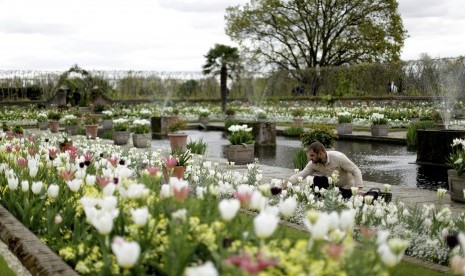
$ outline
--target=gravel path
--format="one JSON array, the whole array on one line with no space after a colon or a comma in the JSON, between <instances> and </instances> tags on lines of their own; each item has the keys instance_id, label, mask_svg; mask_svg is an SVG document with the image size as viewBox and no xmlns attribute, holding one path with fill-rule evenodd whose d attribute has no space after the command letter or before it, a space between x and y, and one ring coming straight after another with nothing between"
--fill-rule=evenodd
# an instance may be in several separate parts
<instances>
[{"instance_id":1,"label":"gravel path","mask_svg":"<svg viewBox=\"0 0 465 276\"><path fill-rule=\"evenodd\" d=\"M19 276L29 276L31 275L28 270L27 270L13 253L9 250L7 245L0 240L0 255L2 255L9 267Z\"/></svg>"}]
</instances>

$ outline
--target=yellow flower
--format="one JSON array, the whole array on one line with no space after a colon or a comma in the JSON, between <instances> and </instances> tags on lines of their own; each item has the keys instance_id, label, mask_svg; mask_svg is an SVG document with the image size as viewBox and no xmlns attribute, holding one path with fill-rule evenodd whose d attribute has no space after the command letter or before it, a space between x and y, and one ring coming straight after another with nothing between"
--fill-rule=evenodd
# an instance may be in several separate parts
<instances>
[{"instance_id":1,"label":"yellow flower","mask_svg":"<svg viewBox=\"0 0 465 276\"><path fill-rule=\"evenodd\" d=\"M74 249L68 246L59 250L59 254L63 259L67 261L74 260L75 258L75 253Z\"/></svg>"}]
</instances>

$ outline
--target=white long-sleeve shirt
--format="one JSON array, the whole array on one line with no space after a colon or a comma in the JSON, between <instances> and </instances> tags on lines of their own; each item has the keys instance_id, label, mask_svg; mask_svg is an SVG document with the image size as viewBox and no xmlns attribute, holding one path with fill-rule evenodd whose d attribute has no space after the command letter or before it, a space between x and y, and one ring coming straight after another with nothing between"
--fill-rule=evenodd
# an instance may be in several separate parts
<instances>
[{"instance_id":1,"label":"white long-sleeve shirt","mask_svg":"<svg viewBox=\"0 0 465 276\"><path fill-rule=\"evenodd\" d=\"M326 164L309 162L303 170L289 178L289 181L294 184L298 182L298 177L304 178L310 175L314 175L316 174L325 176L330 177L336 169L339 173L339 180L335 185L340 188L349 189L352 187L363 187L363 182L362 175L360 169L344 154L340 152L336 151L327 151L327 160Z\"/></svg>"}]
</instances>

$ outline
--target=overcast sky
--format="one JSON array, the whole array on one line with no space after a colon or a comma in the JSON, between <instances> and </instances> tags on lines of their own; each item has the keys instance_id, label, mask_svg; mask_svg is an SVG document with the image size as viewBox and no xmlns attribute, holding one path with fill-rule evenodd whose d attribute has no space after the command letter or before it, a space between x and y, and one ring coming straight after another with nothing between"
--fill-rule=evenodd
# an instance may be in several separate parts
<instances>
[{"instance_id":1,"label":"overcast sky","mask_svg":"<svg viewBox=\"0 0 465 276\"><path fill-rule=\"evenodd\" d=\"M224 33L224 16L226 7L249 2L245 0L135 0L131 1L113 0L83 0L77 1L55 0L0 0L0 69L67 70L74 64L88 70L144 70L167 71L200 71L204 60L204 56L215 43L234 45ZM465 0L399 0L399 9L409 36L406 40L401 57L405 60L418 59L421 53L427 53L433 57L454 57L465 54Z\"/></svg>"}]
</instances>

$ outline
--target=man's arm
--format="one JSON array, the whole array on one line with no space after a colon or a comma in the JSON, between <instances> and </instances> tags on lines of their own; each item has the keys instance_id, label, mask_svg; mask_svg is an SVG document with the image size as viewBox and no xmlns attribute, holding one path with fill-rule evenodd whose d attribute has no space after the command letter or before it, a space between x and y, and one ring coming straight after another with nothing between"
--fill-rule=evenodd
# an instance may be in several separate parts
<instances>
[{"instance_id":1,"label":"man's arm","mask_svg":"<svg viewBox=\"0 0 465 276\"><path fill-rule=\"evenodd\" d=\"M298 182L298 178L300 177L304 178L308 176L313 174L313 163L310 161L303 170L297 173L290 177L288 181L289 181L294 184L295 184Z\"/></svg>"}]
</instances>

